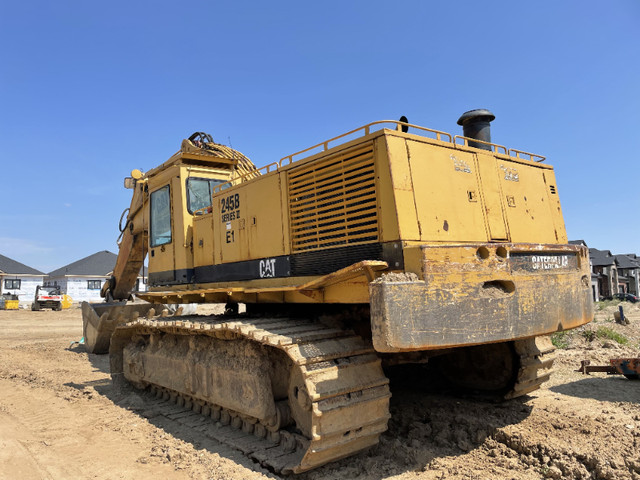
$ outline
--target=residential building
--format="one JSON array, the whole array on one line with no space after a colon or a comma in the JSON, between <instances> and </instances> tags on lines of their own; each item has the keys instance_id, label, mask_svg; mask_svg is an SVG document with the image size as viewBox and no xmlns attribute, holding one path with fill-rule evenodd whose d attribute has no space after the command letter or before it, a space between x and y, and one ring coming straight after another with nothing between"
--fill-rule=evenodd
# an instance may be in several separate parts
<instances>
[{"instance_id":1,"label":"residential building","mask_svg":"<svg viewBox=\"0 0 640 480\"><path fill-rule=\"evenodd\" d=\"M609 250L600 250L593 248L589 248L589 254L593 273L597 275L598 290L596 299L611 297L614 294L619 292L619 281L615 255L614 257Z\"/></svg>"},{"instance_id":2,"label":"residential building","mask_svg":"<svg viewBox=\"0 0 640 480\"><path fill-rule=\"evenodd\" d=\"M33 302L37 285L42 285L45 273L23 264L0 254L0 295L5 293L18 295L18 299L21 306L29 306Z\"/></svg>"},{"instance_id":3,"label":"residential building","mask_svg":"<svg viewBox=\"0 0 640 480\"><path fill-rule=\"evenodd\" d=\"M620 255L615 255L615 259L618 272L619 293L631 293L635 295L638 295L640 291L640 259L634 254L622 254Z\"/></svg>"},{"instance_id":4,"label":"residential building","mask_svg":"<svg viewBox=\"0 0 640 480\"><path fill-rule=\"evenodd\" d=\"M99 302L103 300L100 295L100 291L104 282L111 276L116 263L117 255L111 252L105 250L86 257L51 272L47 276L45 280L47 285L56 285L60 286L62 291L67 294L73 299L74 303L79 303L83 301L94 302ZM143 280L139 278L135 290L146 289Z\"/></svg>"}]
</instances>

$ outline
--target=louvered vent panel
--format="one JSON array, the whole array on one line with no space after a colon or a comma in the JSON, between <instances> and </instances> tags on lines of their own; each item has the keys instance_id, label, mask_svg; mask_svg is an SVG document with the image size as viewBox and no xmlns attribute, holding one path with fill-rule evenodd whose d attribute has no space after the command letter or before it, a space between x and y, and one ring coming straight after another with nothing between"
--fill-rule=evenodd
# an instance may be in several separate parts
<instances>
[{"instance_id":1,"label":"louvered vent panel","mask_svg":"<svg viewBox=\"0 0 640 480\"><path fill-rule=\"evenodd\" d=\"M318 163L292 170L289 175L289 203L292 253L348 245L371 243L379 241L373 150L372 144L354 151L328 158Z\"/></svg>"}]
</instances>

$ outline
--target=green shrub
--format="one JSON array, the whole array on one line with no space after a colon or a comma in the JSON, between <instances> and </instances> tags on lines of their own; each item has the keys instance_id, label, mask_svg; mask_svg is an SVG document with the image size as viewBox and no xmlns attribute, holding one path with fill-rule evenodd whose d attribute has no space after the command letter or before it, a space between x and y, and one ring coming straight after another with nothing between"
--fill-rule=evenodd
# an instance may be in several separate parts
<instances>
[{"instance_id":1,"label":"green shrub","mask_svg":"<svg viewBox=\"0 0 640 480\"><path fill-rule=\"evenodd\" d=\"M625 345L629 343L629 339L623 335L608 327L602 326L597 329L596 334L597 337L603 339L609 339L615 341L620 344Z\"/></svg>"},{"instance_id":2,"label":"green shrub","mask_svg":"<svg viewBox=\"0 0 640 480\"><path fill-rule=\"evenodd\" d=\"M556 348L561 349L565 349L569 347L570 343L570 337L569 332L565 331L557 332L551 335L551 339L552 343Z\"/></svg>"},{"instance_id":3,"label":"green shrub","mask_svg":"<svg viewBox=\"0 0 640 480\"><path fill-rule=\"evenodd\" d=\"M615 306L621 303L621 300L615 299L611 300L609 300L601 301L596 303L597 309L597 310L601 311L610 306Z\"/></svg>"}]
</instances>

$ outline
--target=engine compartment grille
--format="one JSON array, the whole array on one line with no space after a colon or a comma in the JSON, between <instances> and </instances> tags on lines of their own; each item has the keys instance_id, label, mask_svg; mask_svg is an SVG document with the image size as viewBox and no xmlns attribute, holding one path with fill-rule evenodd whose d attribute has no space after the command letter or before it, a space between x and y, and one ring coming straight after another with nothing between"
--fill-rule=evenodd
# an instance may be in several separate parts
<instances>
[{"instance_id":1,"label":"engine compartment grille","mask_svg":"<svg viewBox=\"0 0 640 480\"><path fill-rule=\"evenodd\" d=\"M371 243L379 241L373 143L369 143L352 150L291 170L288 177L290 225L290 233L292 253L349 245Z\"/></svg>"}]
</instances>

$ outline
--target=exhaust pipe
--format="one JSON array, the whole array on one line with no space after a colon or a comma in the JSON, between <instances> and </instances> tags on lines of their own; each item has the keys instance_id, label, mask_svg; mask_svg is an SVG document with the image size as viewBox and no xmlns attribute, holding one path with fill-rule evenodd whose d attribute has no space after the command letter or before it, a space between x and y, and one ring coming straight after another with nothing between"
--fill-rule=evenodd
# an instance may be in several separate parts
<instances>
[{"instance_id":1,"label":"exhaust pipe","mask_svg":"<svg viewBox=\"0 0 640 480\"><path fill-rule=\"evenodd\" d=\"M495 115L488 110L484 109L476 109L465 112L458 120L457 124L463 126L463 135L468 138L479 140L483 142L491 142L490 122L495 119ZM468 146L491 151L491 146L484 143L469 141Z\"/></svg>"}]
</instances>

